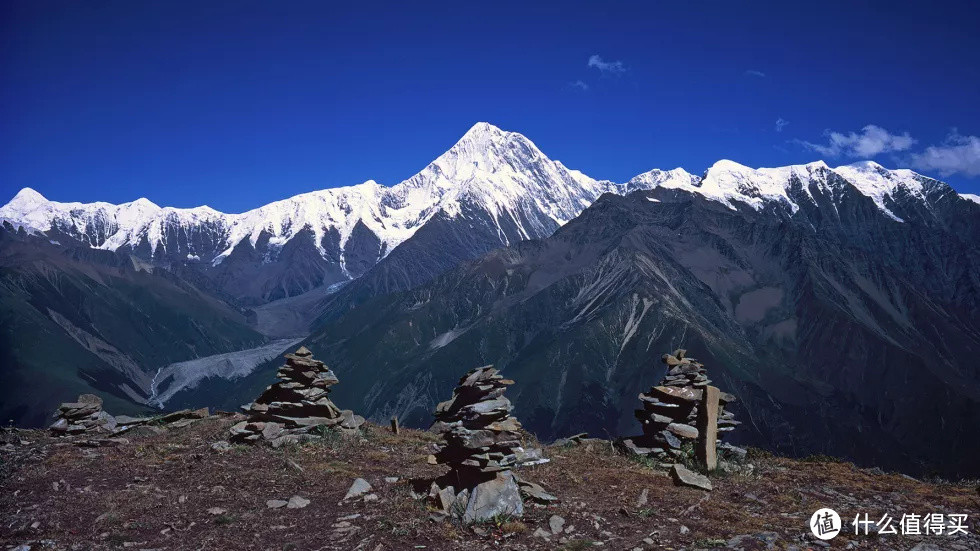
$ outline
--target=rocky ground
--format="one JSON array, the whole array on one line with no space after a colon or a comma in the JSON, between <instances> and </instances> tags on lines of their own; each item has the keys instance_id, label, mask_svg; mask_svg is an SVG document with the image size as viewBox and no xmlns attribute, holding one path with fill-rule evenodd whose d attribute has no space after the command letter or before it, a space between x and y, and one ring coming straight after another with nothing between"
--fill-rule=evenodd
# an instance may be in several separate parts
<instances>
[{"instance_id":1,"label":"rocky ground","mask_svg":"<svg viewBox=\"0 0 980 551\"><path fill-rule=\"evenodd\" d=\"M360 437L329 436L320 442L280 448L221 444L236 416L212 416L166 431L141 430L113 443L84 437L54 438L41 431L5 431L0 442L0 549L326 549L379 551L409 549L584 549L596 546L609 549L817 549L829 546L812 538L808 525L811 514L822 506L836 509L844 520L844 531L829 543L832 548L980 550L980 499L976 482L923 482L900 475L865 470L824 457L801 462L750 451L751 473L713 476L713 492L675 486L666 472L616 453L608 442L594 441L544 448L552 462L520 470L521 476L539 483L562 500L556 506L530 506L522 519L501 518L474 526L432 521L425 500L413 497L447 468L425 462L438 438L428 433L403 429L397 437L386 428L365 424ZM877 521L887 513L897 520L905 513L968 514L967 534L918 536L882 534L854 536L850 521L864 512ZM344 500L356 478L365 479L372 488Z\"/></svg>"}]
</instances>

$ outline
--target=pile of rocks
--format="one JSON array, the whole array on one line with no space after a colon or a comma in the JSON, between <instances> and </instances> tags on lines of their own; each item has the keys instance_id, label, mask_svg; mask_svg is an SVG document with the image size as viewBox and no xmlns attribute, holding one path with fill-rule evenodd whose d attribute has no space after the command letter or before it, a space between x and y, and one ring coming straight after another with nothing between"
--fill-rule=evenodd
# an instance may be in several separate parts
<instances>
[{"instance_id":1,"label":"pile of rocks","mask_svg":"<svg viewBox=\"0 0 980 551\"><path fill-rule=\"evenodd\" d=\"M499 515L522 516L524 508L520 492L539 494L538 498L547 502L555 499L536 485L520 480L511 470L516 467L547 462L537 449L527 450L523 448L519 421L510 414L514 406L502 394L513 381L505 379L490 365L472 370L461 378L451 400L438 404L435 414L436 420L431 429L444 437L445 445L430 459L435 463L448 465L451 469L445 476L433 483L430 496L438 507L445 513L468 523L492 518Z\"/></svg>"},{"instance_id":2,"label":"pile of rocks","mask_svg":"<svg viewBox=\"0 0 980 551\"><path fill-rule=\"evenodd\" d=\"M75 402L62 403L54 416L58 418L50 427L51 432L55 435L59 436L95 433L112 433L116 427L116 419L102 409L103 400L94 394L81 394Z\"/></svg>"},{"instance_id":3,"label":"pile of rocks","mask_svg":"<svg viewBox=\"0 0 980 551\"><path fill-rule=\"evenodd\" d=\"M339 382L333 372L322 362L313 359L312 352L302 346L294 353L285 355L286 363L276 373L280 381L268 387L256 401L243 407L249 418L232 426L230 439L235 442L250 442L267 441L277 447L287 443L295 443L318 438L313 432L320 427L327 427L349 434L354 434L364 421L363 417L356 415L351 410L340 410L328 397L331 387Z\"/></svg>"},{"instance_id":4,"label":"pile of rocks","mask_svg":"<svg viewBox=\"0 0 980 551\"><path fill-rule=\"evenodd\" d=\"M679 349L672 354L665 354L661 359L668 367L667 373L660 385L652 387L649 392L638 395L644 408L635 411L635 415L642 425L643 435L622 440L622 445L632 453L667 460L682 456L683 440L695 441L699 436L698 421L699 410L705 390L710 384L704 365L687 355L685 350ZM736 421L732 412L725 410L724 405L735 401L735 396L720 391L718 402L717 430L719 434L733 430L740 422Z\"/></svg>"}]
</instances>

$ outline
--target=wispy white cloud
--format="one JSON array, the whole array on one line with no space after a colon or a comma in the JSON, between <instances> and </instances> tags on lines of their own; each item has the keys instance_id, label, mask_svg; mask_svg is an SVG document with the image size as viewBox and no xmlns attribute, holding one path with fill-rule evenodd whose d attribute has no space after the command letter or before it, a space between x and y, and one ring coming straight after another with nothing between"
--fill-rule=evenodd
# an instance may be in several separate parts
<instances>
[{"instance_id":1,"label":"wispy white cloud","mask_svg":"<svg viewBox=\"0 0 980 551\"><path fill-rule=\"evenodd\" d=\"M827 157L835 157L842 156L869 159L883 153L907 151L917 142L907 132L900 134L893 134L881 127L874 125L867 125L858 133L852 132L846 133L834 132L829 130L824 133L828 138L828 144L818 144L800 140L794 140L802 145Z\"/></svg>"},{"instance_id":2,"label":"wispy white cloud","mask_svg":"<svg viewBox=\"0 0 980 551\"><path fill-rule=\"evenodd\" d=\"M622 61L605 61L598 55L593 55L588 58L587 66L591 68L595 68L604 74L621 74L627 71L626 67Z\"/></svg>"},{"instance_id":3,"label":"wispy white cloud","mask_svg":"<svg viewBox=\"0 0 980 551\"><path fill-rule=\"evenodd\" d=\"M775 128L776 132L782 132L782 131L786 126L790 124L789 121L786 120L780 117L776 120L775 124Z\"/></svg>"},{"instance_id":4,"label":"wispy white cloud","mask_svg":"<svg viewBox=\"0 0 980 551\"><path fill-rule=\"evenodd\" d=\"M583 91L589 90L589 85L581 80L577 80L569 83L569 86L573 88L577 88Z\"/></svg>"},{"instance_id":5,"label":"wispy white cloud","mask_svg":"<svg viewBox=\"0 0 980 551\"><path fill-rule=\"evenodd\" d=\"M960 135L957 130L953 129L942 145L928 147L920 153L911 154L911 165L918 169L926 171L934 170L943 176L947 176L958 173L968 176L980 176L980 137Z\"/></svg>"},{"instance_id":6,"label":"wispy white cloud","mask_svg":"<svg viewBox=\"0 0 980 551\"><path fill-rule=\"evenodd\" d=\"M941 144L929 146L918 152L909 151L918 142L906 132L901 134L893 134L885 129L875 125L867 125L858 133L853 132L845 133L826 131L828 144L819 144L798 140L791 140L828 157L842 156L869 159L883 153L909 152L895 158L896 161L902 162L924 172L935 172L942 176L957 174L973 177L980 176L980 137L971 135L962 135L954 127Z\"/></svg>"},{"instance_id":7,"label":"wispy white cloud","mask_svg":"<svg viewBox=\"0 0 980 551\"><path fill-rule=\"evenodd\" d=\"M747 70L742 73L746 76L756 77L761 78L765 78L767 75L763 72L756 70Z\"/></svg>"}]
</instances>

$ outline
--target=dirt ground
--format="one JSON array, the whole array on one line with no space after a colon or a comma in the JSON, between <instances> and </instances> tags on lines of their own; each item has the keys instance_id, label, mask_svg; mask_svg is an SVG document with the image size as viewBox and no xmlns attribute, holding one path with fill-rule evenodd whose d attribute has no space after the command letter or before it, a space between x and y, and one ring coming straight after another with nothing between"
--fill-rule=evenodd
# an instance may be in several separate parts
<instances>
[{"instance_id":1,"label":"dirt ground","mask_svg":"<svg viewBox=\"0 0 980 551\"><path fill-rule=\"evenodd\" d=\"M278 450L263 446L234 446L222 452L211 448L212 443L226 438L231 416L214 416L157 435L127 436L128 443L106 447L78 446L83 438L54 439L42 431L7 431L0 449L0 549L201 549L322 550L589 549L822 549L829 546L810 535L810 516L821 507L835 508L843 520L843 531L828 544L831 549L980 550L980 499L976 482L923 482L897 474L879 473L823 457L804 462L750 452L753 473L712 476L713 492L675 486L664 470L617 454L607 442L591 441L581 445L544 448L550 463L522 469L519 474L558 496L561 502L546 507L529 504L523 518L503 518L473 526L431 520L426 501L413 498L413 485L421 489L446 469L425 462L438 440L433 434L405 429L396 437L388 429L366 424L362 439L338 437ZM967 514L966 534L909 536L885 533L855 536L851 520L866 513L874 522L889 514L897 527L902 514ZM360 477L371 483L375 498L342 501L354 479ZM295 495L310 501L304 508L269 508L268 500L288 500ZM565 521L558 534L554 533L549 522L556 515Z\"/></svg>"}]
</instances>

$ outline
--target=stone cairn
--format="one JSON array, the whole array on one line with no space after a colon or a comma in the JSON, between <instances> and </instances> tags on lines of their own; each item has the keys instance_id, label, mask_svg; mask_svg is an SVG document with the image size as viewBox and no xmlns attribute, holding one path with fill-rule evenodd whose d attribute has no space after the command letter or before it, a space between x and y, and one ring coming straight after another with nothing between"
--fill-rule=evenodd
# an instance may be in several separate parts
<instances>
[{"instance_id":1,"label":"stone cairn","mask_svg":"<svg viewBox=\"0 0 980 551\"><path fill-rule=\"evenodd\" d=\"M522 446L521 425L517 419L510 415L514 405L502 394L513 381L505 379L490 365L472 370L460 379L451 400L438 404L435 413L436 420L430 430L442 435L446 444L429 459L431 463L449 465L450 471L432 484L429 496L443 513L467 523L490 519L500 515L522 516L524 509L521 493L543 502L556 501L555 497L548 494L538 485L522 480L511 470L516 467L547 462L538 449L526 450Z\"/></svg>"},{"instance_id":2,"label":"stone cairn","mask_svg":"<svg viewBox=\"0 0 980 551\"><path fill-rule=\"evenodd\" d=\"M278 369L277 376L280 381L270 386L252 403L241 407L250 418L232 426L230 430L232 442L250 442L267 441L276 447L286 444L312 440L318 437L313 432L320 427L330 427L346 434L354 434L365 420L349 410L340 410L329 398L330 387L340 382L333 372L322 362L312 359L312 352L305 347L301 347L294 353L285 355L286 364Z\"/></svg>"},{"instance_id":3,"label":"stone cairn","mask_svg":"<svg viewBox=\"0 0 980 551\"><path fill-rule=\"evenodd\" d=\"M103 400L94 394L82 394L73 402L62 403L54 416L58 418L50 427L51 432L58 436L87 434L94 433L112 433L116 428L116 419L102 409Z\"/></svg>"},{"instance_id":4,"label":"stone cairn","mask_svg":"<svg viewBox=\"0 0 980 551\"><path fill-rule=\"evenodd\" d=\"M699 424L703 429L706 424L700 411L706 392L718 392L717 409L717 434L733 430L740 422L736 421L733 414L725 410L724 405L735 401L735 397L709 386L711 382L707 377L705 367L694 359L686 356L686 350L678 349L672 354L665 354L661 359L668 367L667 373L660 385L652 387L649 392L638 395L644 409L635 410L635 415L642 425L643 435L622 440L622 444L629 452L662 460L672 460L684 454L682 447L684 440L697 441L700 435Z\"/></svg>"}]
</instances>

